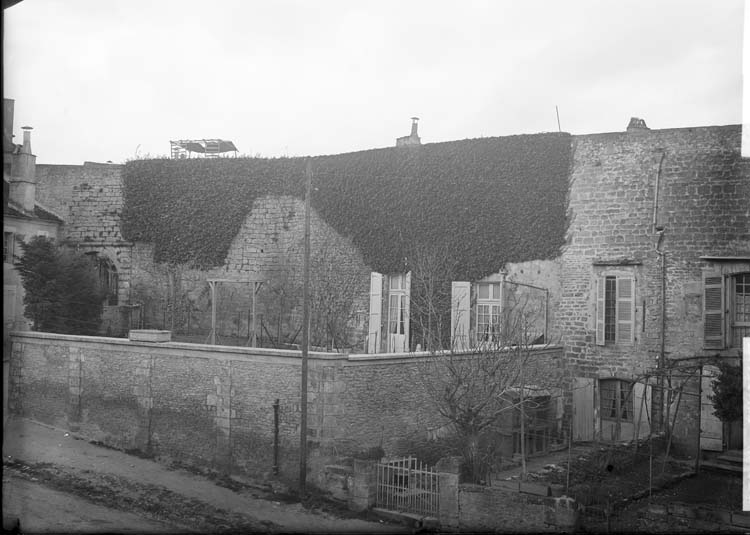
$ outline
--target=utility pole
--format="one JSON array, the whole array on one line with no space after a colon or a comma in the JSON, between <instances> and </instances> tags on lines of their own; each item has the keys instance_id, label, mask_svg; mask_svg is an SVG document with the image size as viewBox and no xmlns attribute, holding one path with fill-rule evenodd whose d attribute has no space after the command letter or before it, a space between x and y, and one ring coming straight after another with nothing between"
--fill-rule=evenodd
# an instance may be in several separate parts
<instances>
[{"instance_id":1,"label":"utility pole","mask_svg":"<svg viewBox=\"0 0 750 535\"><path fill-rule=\"evenodd\" d=\"M306 163L305 175L306 181L305 206L304 239L303 282L303 311L302 344L301 381L301 413L300 436L300 467L299 482L300 492L304 491L306 484L307 458L307 438L308 370L309 335L310 317L309 289L310 281L310 205L312 174L310 159Z\"/></svg>"}]
</instances>

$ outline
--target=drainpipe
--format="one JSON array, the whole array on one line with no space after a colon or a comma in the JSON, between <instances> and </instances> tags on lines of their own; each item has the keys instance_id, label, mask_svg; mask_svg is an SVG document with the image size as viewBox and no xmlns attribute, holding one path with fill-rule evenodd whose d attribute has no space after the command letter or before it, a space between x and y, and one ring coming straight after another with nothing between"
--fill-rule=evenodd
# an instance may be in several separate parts
<instances>
[{"instance_id":1,"label":"drainpipe","mask_svg":"<svg viewBox=\"0 0 750 535\"><path fill-rule=\"evenodd\" d=\"M665 228L658 224L658 216L660 185L660 180L665 153L664 149L657 149L660 153L655 182L652 222L652 235L658 236L654 249L660 261L661 273L661 312L660 345L658 364L659 373L658 378L658 411L658 429L664 430L664 421L669 422L669 397L667 394L665 403L665 381L664 372L666 368L666 357L665 353L666 337L666 260L665 253L662 248Z\"/></svg>"}]
</instances>

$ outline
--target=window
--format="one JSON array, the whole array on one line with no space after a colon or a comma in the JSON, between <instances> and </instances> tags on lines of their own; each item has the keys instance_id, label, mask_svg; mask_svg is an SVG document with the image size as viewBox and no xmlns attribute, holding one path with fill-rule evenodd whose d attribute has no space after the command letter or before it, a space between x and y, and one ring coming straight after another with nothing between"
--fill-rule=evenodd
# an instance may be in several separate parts
<instances>
[{"instance_id":1,"label":"window","mask_svg":"<svg viewBox=\"0 0 750 535\"><path fill-rule=\"evenodd\" d=\"M750 335L750 272L744 272L728 275L724 275L718 271L704 274L704 347L713 349L738 348L742 346L742 338Z\"/></svg>"},{"instance_id":2,"label":"window","mask_svg":"<svg viewBox=\"0 0 750 535\"><path fill-rule=\"evenodd\" d=\"M731 327L732 333L732 347L742 347L742 338L750 336L750 273L741 273L733 277L733 291L731 295L732 299L730 303L733 314Z\"/></svg>"},{"instance_id":3,"label":"window","mask_svg":"<svg viewBox=\"0 0 750 535\"><path fill-rule=\"evenodd\" d=\"M389 305L389 311L388 334L405 335L406 313L406 285L405 276L404 274L390 276Z\"/></svg>"},{"instance_id":4,"label":"window","mask_svg":"<svg viewBox=\"0 0 750 535\"><path fill-rule=\"evenodd\" d=\"M6 263L13 263L14 250L15 246L15 237L13 232L4 232L4 239L3 262Z\"/></svg>"},{"instance_id":5,"label":"window","mask_svg":"<svg viewBox=\"0 0 750 535\"><path fill-rule=\"evenodd\" d=\"M501 283L479 283L476 285L477 297L477 306L476 310L477 318L477 341L481 343L484 342L495 342L499 340L500 332L500 320L502 308L501 303Z\"/></svg>"},{"instance_id":6,"label":"window","mask_svg":"<svg viewBox=\"0 0 750 535\"><path fill-rule=\"evenodd\" d=\"M632 383L625 381L614 379L600 380L600 396L601 418L608 420L616 420L628 422L633 422L633 406Z\"/></svg>"},{"instance_id":7,"label":"window","mask_svg":"<svg viewBox=\"0 0 750 535\"><path fill-rule=\"evenodd\" d=\"M100 284L105 296L106 304L112 306L118 305L118 297L117 293L118 287L118 276L116 268L112 262L107 257L98 257L97 260L98 273Z\"/></svg>"},{"instance_id":8,"label":"window","mask_svg":"<svg viewBox=\"0 0 750 535\"><path fill-rule=\"evenodd\" d=\"M635 279L630 275L605 275L598 278L597 285L596 328L596 345L604 345L617 344L630 345L634 343L635 300L634 295L634 286Z\"/></svg>"}]
</instances>

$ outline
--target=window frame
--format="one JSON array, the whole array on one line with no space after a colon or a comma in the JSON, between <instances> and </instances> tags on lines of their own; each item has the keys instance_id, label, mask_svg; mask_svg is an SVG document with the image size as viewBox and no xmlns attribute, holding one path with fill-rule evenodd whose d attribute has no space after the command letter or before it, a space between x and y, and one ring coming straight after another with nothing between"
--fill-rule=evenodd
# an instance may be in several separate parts
<instances>
[{"instance_id":1,"label":"window frame","mask_svg":"<svg viewBox=\"0 0 750 535\"><path fill-rule=\"evenodd\" d=\"M633 381L617 378L599 379L600 418L604 420L613 421L624 423L634 423L635 419L634 402L634 385ZM607 399L605 400L604 392L612 391L612 396L607 395ZM605 401L612 404L612 406L605 405ZM624 385L629 385L624 391L623 387ZM611 384L613 388L606 388ZM611 415L611 411L614 411L615 415ZM625 416L623 416L623 408L625 411Z\"/></svg>"},{"instance_id":2,"label":"window frame","mask_svg":"<svg viewBox=\"0 0 750 535\"><path fill-rule=\"evenodd\" d=\"M386 331L386 335L407 336L409 332L409 312L410 272L404 273L392 274L388 276L388 291Z\"/></svg>"},{"instance_id":3,"label":"window frame","mask_svg":"<svg viewBox=\"0 0 750 535\"><path fill-rule=\"evenodd\" d=\"M478 344L497 342L500 338L501 321L503 310L502 304L503 290L503 281L483 281L474 283L474 288L476 297L475 308L475 339ZM481 297L481 288L488 287L487 297ZM480 322L480 317L488 317L490 320ZM487 325L487 329L483 331L480 326Z\"/></svg>"},{"instance_id":4,"label":"window frame","mask_svg":"<svg viewBox=\"0 0 750 535\"><path fill-rule=\"evenodd\" d=\"M636 342L635 334L637 321L636 312L636 287L637 279L634 271L612 271L608 270L597 273L596 280L595 307L595 343L599 346L633 346Z\"/></svg>"},{"instance_id":5,"label":"window frame","mask_svg":"<svg viewBox=\"0 0 750 535\"><path fill-rule=\"evenodd\" d=\"M750 289L750 270L742 266L733 266L726 269L718 269L704 270L702 291L703 305L703 347L707 350L727 350L742 349L742 334L750 336L750 321L737 321L738 309L738 296L737 287L740 277L745 280L742 284ZM749 306L750 298L744 297L749 301L743 303L744 308ZM743 329L744 333L737 334L737 329Z\"/></svg>"},{"instance_id":6,"label":"window frame","mask_svg":"<svg viewBox=\"0 0 750 535\"><path fill-rule=\"evenodd\" d=\"M11 230L4 229L4 243L3 264L16 264L15 259L16 237L15 232Z\"/></svg>"}]
</instances>

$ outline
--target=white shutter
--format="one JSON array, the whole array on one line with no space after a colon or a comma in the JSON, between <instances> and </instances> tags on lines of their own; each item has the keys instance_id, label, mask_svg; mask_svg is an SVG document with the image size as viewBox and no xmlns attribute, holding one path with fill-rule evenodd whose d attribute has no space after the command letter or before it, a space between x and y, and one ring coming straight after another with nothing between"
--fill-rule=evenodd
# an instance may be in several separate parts
<instances>
[{"instance_id":1,"label":"white shutter","mask_svg":"<svg viewBox=\"0 0 750 535\"><path fill-rule=\"evenodd\" d=\"M649 436L650 430L651 390L650 385L639 382L633 383L634 421L635 430L638 434L638 438L644 438Z\"/></svg>"},{"instance_id":2,"label":"white shutter","mask_svg":"<svg viewBox=\"0 0 750 535\"><path fill-rule=\"evenodd\" d=\"M711 272L709 273L704 273L703 282L704 293L703 306L704 328L704 348L720 349L724 348L724 279L720 272Z\"/></svg>"},{"instance_id":3,"label":"white shutter","mask_svg":"<svg viewBox=\"0 0 750 535\"><path fill-rule=\"evenodd\" d=\"M404 304L404 339L402 351L406 352L410 350L410 296L411 276L411 272L407 272L404 278L404 291L405 295Z\"/></svg>"},{"instance_id":4,"label":"white shutter","mask_svg":"<svg viewBox=\"0 0 750 535\"><path fill-rule=\"evenodd\" d=\"M376 353L380 351L381 329L382 305L382 295L383 275L376 272L371 272L370 291L370 302L367 345L367 353Z\"/></svg>"},{"instance_id":5,"label":"white shutter","mask_svg":"<svg viewBox=\"0 0 750 535\"><path fill-rule=\"evenodd\" d=\"M634 341L634 321L635 315L634 306L635 302L634 295L634 279L631 277L617 277L616 282L616 343L621 344L632 344Z\"/></svg>"},{"instance_id":6,"label":"white shutter","mask_svg":"<svg viewBox=\"0 0 750 535\"><path fill-rule=\"evenodd\" d=\"M470 291L471 287L470 282L462 281L452 281L451 304L451 347L455 350L463 350L469 348L470 313Z\"/></svg>"},{"instance_id":7,"label":"white shutter","mask_svg":"<svg viewBox=\"0 0 750 535\"><path fill-rule=\"evenodd\" d=\"M596 313L595 311L596 327L595 331L596 333L596 345L605 345L605 277L599 277L596 282L597 286Z\"/></svg>"},{"instance_id":8,"label":"white shutter","mask_svg":"<svg viewBox=\"0 0 750 535\"><path fill-rule=\"evenodd\" d=\"M573 387L573 440L578 441L589 441L594 439L594 379L575 377Z\"/></svg>"}]
</instances>

